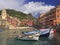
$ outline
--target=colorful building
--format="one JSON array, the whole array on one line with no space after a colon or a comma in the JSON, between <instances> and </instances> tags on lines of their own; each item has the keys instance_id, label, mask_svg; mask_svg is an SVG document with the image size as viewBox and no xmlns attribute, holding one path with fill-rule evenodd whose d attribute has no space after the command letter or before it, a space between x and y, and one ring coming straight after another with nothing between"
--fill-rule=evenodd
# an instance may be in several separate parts
<instances>
[{"instance_id":1,"label":"colorful building","mask_svg":"<svg viewBox=\"0 0 60 45\"><path fill-rule=\"evenodd\" d=\"M7 22L11 25L16 26L14 27L20 26L20 22L22 22L15 17L7 16Z\"/></svg>"},{"instance_id":2,"label":"colorful building","mask_svg":"<svg viewBox=\"0 0 60 45\"><path fill-rule=\"evenodd\" d=\"M25 19L21 21L21 26L33 26L33 20L28 20L26 19L25 21Z\"/></svg>"},{"instance_id":3,"label":"colorful building","mask_svg":"<svg viewBox=\"0 0 60 45\"><path fill-rule=\"evenodd\" d=\"M41 14L40 17L40 22L41 24L45 24L45 14Z\"/></svg>"},{"instance_id":4,"label":"colorful building","mask_svg":"<svg viewBox=\"0 0 60 45\"><path fill-rule=\"evenodd\" d=\"M8 23L6 24L11 25L14 27L25 26L33 26L33 21L31 20L25 19L21 21L16 17L9 16L9 13L8 15L5 9L2 10L2 16L1 14L2 19L7 21Z\"/></svg>"},{"instance_id":5,"label":"colorful building","mask_svg":"<svg viewBox=\"0 0 60 45\"><path fill-rule=\"evenodd\" d=\"M42 23L46 25L54 25L58 24L56 25L60 24L60 5L56 6L56 7L52 9L48 12L42 16L40 14L40 23Z\"/></svg>"},{"instance_id":6,"label":"colorful building","mask_svg":"<svg viewBox=\"0 0 60 45\"><path fill-rule=\"evenodd\" d=\"M1 18L2 20L6 20L6 21L8 25L12 25L14 27L20 26L20 20L15 17L9 16L9 13L8 15L5 9L2 10Z\"/></svg>"}]
</instances>

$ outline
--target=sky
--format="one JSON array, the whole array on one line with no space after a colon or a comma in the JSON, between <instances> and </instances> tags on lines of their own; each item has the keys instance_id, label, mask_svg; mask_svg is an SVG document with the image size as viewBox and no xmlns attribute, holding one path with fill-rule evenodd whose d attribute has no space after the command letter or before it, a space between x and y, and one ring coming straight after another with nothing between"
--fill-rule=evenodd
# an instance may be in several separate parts
<instances>
[{"instance_id":1,"label":"sky","mask_svg":"<svg viewBox=\"0 0 60 45\"><path fill-rule=\"evenodd\" d=\"M48 12L49 10L53 8L59 4L60 4L60 0L0 0L0 10L4 8L5 9L12 9L23 12L23 13L27 14L31 13L33 16L37 18L37 16L38 18L40 14Z\"/></svg>"}]
</instances>

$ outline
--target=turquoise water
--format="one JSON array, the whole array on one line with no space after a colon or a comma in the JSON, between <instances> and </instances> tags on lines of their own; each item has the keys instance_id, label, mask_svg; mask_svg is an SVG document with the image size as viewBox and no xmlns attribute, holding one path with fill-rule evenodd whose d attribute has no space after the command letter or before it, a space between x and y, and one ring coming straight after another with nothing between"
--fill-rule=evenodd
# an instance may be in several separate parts
<instances>
[{"instance_id":1,"label":"turquoise water","mask_svg":"<svg viewBox=\"0 0 60 45\"><path fill-rule=\"evenodd\" d=\"M4 32L0 32L0 45L52 45L49 40L48 38L40 38L40 40L38 41L25 41L14 39L10 40L10 38L8 41L7 36L7 31L2 31ZM52 42L53 44L53 41Z\"/></svg>"}]
</instances>

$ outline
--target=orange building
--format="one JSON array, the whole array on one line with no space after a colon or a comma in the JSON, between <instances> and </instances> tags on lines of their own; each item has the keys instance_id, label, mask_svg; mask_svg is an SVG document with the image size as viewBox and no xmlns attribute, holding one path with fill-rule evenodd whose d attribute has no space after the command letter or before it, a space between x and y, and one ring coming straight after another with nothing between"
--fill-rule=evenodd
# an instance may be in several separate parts
<instances>
[{"instance_id":1,"label":"orange building","mask_svg":"<svg viewBox=\"0 0 60 45\"><path fill-rule=\"evenodd\" d=\"M45 24L45 14L41 14L40 17L40 23Z\"/></svg>"},{"instance_id":2,"label":"orange building","mask_svg":"<svg viewBox=\"0 0 60 45\"><path fill-rule=\"evenodd\" d=\"M15 26L20 26L20 20L19 20L16 18L9 16L5 17L7 18L7 22L11 25L17 27Z\"/></svg>"},{"instance_id":3,"label":"orange building","mask_svg":"<svg viewBox=\"0 0 60 45\"><path fill-rule=\"evenodd\" d=\"M49 12L43 15L43 17L40 17L40 22L44 23L45 25L56 25L57 24L57 25L60 24L60 5L57 6L55 8L51 9ZM43 20L42 19L43 19ZM42 21L43 21L43 22Z\"/></svg>"},{"instance_id":4,"label":"orange building","mask_svg":"<svg viewBox=\"0 0 60 45\"><path fill-rule=\"evenodd\" d=\"M33 26L33 20L22 20L21 22L21 26Z\"/></svg>"}]
</instances>

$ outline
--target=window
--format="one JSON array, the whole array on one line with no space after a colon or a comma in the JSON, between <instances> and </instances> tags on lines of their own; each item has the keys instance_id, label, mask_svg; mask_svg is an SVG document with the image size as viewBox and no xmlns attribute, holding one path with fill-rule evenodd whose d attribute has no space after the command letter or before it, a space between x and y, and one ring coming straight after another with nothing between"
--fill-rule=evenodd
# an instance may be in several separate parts
<instances>
[{"instance_id":1,"label":"window","mask_svg":"<svg viewBox=\"0 0 60 45\"><path fill-rule=\"evenodd\" d=\"M57 14L58 13L60 10L57 10Z\"/></svg>"},{"instance_id":2,"label":"window","mask_svg":"<svg viewBox=\"0 0 60 45\"><path fill-rule=\"evenodd\" d=\"M56 16L59 17L59 15Z\"/></svg>"}]
</instances>

